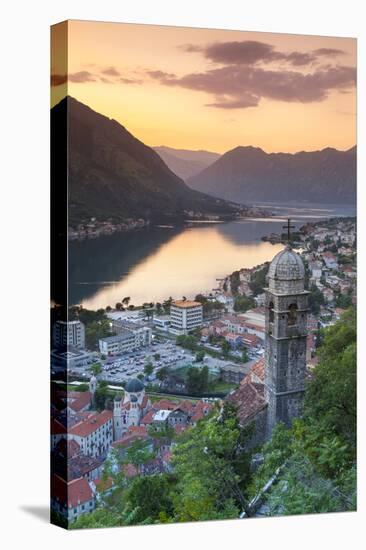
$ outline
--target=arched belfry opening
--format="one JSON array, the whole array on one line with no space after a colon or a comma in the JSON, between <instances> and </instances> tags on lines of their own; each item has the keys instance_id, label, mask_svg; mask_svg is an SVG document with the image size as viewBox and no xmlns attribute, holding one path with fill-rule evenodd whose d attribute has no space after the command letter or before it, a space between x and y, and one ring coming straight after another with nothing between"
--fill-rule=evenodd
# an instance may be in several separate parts
<instances>
[{"instance_id":1,"label":"arched belfry opening","mask_svg":"<svg viewBox=\"0 0 366 550\"><path fill-rule=\"evenodd\" d=\"M288 324L289 326L293 326L297 324L298 309L298 305L295 303L291 303L289 307L288 314Z\"/></svg>"}]
</instances>

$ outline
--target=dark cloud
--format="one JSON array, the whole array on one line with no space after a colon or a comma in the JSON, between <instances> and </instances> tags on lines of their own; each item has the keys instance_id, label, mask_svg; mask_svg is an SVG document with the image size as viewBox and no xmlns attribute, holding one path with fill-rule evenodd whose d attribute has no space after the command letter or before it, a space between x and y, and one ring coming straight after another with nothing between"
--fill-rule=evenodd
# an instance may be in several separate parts
<instances>
[{"instance_id":1,"label":"dark cloud","mask_svg":"<svg viewBox=\"0 0 366 550\"><path fill-rule=\"evenodd\" d=\"M109 76L116 77L120 76L120 72L114 67L110 67L106 68L101 71L102 73L103 74Z\"/></svg>"},{"instance_id":2,"label":"dark cloud","mask_svg":"<svg viewBox=\"0 0 366 550\"><path fill-rule=\"evenodd\" d=\"M271 63L277 61L282 61L290 64L294 66L303 66L311 64L317 61L319 57L336 57L345 53L343 50L331 48L322 48L307 52L297 52L299 51L287 52L277 51L273 45L267 43L256 41L246 40L244 41L218 42L202 46L191 44L182 45L182 49L187 52L201 52L205 57L213 62L228 65L252 65L260 63Z\"/></svg>"},{"instance_id":3,"label":"dark cloud","mask_svg":"<svg viewBox=\"0 0 366 550\"><path fill-rule=\"evenodd\" d=\"M281 54L282 56L281 58L286 61L295 66L302 66L309 65L317 60L317 57L311 52L299 52L295 51L288 54Z\"/></svg>"},{"instance_id":4,"label":"dark cloud","mask_svg":"<svg viewBox=\"0 0 366 550\"><path fill-rule=\"evenodd\" d=\"M341 90L355 85L356 77L356 68L339 66L317 71L307 74L296 71L282 70L268 70L253 66L230 65L200 73L192 73L179 77L172 77L161 71L154 71L155 77L164 85L180 87L204 92L214 95L215 101L207 105L213 107L231 109L244 108L257 106L262 97L280 101L310 103L325 100L331 90Z\"/></svg>"}]
</instances>

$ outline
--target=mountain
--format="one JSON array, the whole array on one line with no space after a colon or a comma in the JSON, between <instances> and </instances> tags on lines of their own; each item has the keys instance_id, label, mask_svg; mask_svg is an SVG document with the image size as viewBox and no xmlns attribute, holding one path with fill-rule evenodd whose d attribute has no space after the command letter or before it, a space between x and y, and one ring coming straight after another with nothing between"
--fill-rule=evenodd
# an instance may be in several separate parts
<instances>
[{"instance_id":1,"label":"mountain","mask_svg":"<svg viewBox=\"0 0 366 550\"><path fill-rule=\"evenodd\" d=\"M57 136L57 128L64 128L67 118L68 144L67 162L68 166L68 205L69 225L74 226L93 217L100 221L111 219L115 221L121 221L127 218L142 218L154 221L183 220L187 210L195 213L212 214L229 217L233 215L237 208L223 201L193 190L169 169L156 152L137 139L120 124L96 112L71 97L67 97L51 109L51 128L52 136ZM62 170L58 152L64 145L65 138L52 139L52 157ZM62 178L57 176L56 164L53 173L57 179L57 185L62 185Z\"/></svg>"},{"instance_id":2,"label":"mountain","mask_svg":"<svg viewBox=\"0 0 366 550\"><path fill-rule=\"evenodd\" d=\"M203 170L218 159L221 156L217 153L201 150L196 150L176 149L164 146L152 147L159 155L171 170L185 181L190 177L194 176Z\"/></svg>"},{"instance_id":3,"label":"mountain","mask_svg":"<svg viewBox=\"0 0 366 550\"><path fill-rule=\"evenodd\" d=\"M355 203L356 197L356 167L357 151L356 146L346 151L341 151L331 148L326 148L320 151L310 152L300 152L295 154L281 153L266 154L261 148L250 147L238 147L226 153L199 174L188 179L187 183L194 189L226 199L241 202L251 203L259 201L272 201L285 203L292 201L305 201L322 203L347 204Z\"/></svg>"}]
</instances>

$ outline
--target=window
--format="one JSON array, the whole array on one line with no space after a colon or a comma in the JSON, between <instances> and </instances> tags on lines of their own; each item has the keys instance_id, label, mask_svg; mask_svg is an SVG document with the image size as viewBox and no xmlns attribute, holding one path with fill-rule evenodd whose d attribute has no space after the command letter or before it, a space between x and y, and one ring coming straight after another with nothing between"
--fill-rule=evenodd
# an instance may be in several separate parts
<instances>
[{"instance_id":1,"label":"window","mask_svg":"<svg viewBox=\"0 0 366 550\"><path fill-rule=\"evenodd\" d=\"M272 301L271 301L268 306L269 312L269 322L272 323L273 323L274 319L274 310L273 312L274 305Z\"/></svg>"},{"instance_id":2,"label":"window","mask_svg":"<svg viewBox=\"0 0 366 550\"><path fill-rule=\"evenodd\" d=\"M288 325L291 326L296 325L297 321L297 305L293 303L294 304L290 304L289 308L288 319Z\"/></svg>"}]
</instances>

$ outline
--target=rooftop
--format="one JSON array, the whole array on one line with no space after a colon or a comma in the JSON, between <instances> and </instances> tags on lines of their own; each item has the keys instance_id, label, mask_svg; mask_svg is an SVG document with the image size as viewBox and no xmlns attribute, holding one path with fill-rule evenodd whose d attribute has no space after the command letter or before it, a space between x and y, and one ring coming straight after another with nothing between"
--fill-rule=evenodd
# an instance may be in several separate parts
<instances>
[{"instance_id":1,"label":"rooftop","mask_svg":"<svg viewBox=\"0 0 366 550\"><path fill-rule=\"evenodd\" d=\"M180 300L172 302L172 306L174 306L180 308L184 308L184 309L202 306L202 305L200 302L187 300Z\"/></svg>"},{"instance_id":2,"label":"rooftop","mask_svg":"<svg viewBox=\"0 0 366 550\"><path fill-rule=\"evenodd\" d=\"M96 413L89 418L76 424L69 430L69 434L78 436L82 437L86 437L98 429L107 422L112 419L113 416L112 411L105 410L100 413Z\"/></svg>"}]
</instances>

